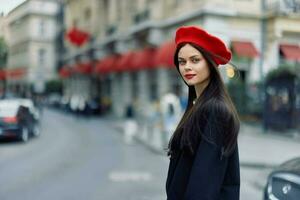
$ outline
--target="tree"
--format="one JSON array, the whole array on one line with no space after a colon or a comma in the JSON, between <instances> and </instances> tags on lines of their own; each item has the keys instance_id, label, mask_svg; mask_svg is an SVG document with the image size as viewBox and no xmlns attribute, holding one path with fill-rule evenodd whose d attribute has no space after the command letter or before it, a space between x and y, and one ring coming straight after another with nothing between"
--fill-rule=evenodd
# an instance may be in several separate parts
<instances>
[{"instance_id":1,"label":"tree","mask_svg":"<svg viewBox=\"0 0 300 200\"><path fill-rule=\"evenodd\" d=\"M286 64L284 65L280 65L276 68L268 72L268 74L266 76L266 80L267 82L270 81L282 78L295 78L297 75L297 67Z\"/></svg>"},{"instance_id":2,"label":"tree","mask_svg":"<svg viewBox=\"0 0 300 200\"><path fill-rule=\"evenodd\" d=\"M8 49L5 41L4 38L0 38L0 69L4 67L6 65L7 59Z\"/></svg>"}]
</instances>

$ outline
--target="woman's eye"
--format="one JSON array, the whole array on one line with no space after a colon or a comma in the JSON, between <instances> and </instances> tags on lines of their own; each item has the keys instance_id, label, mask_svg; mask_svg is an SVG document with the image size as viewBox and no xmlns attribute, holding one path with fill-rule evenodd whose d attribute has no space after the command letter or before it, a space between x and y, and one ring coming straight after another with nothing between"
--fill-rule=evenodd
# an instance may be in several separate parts
<instances>
[{"instance_id":1,"label":"woman's eye","mask_svg":"<svg viewBox=\"0 0 300 200\"><path fill-rule=\"evenodd\" d=\"M195 63L199 62L201 60L199 59L194 58L193 60L192 58L192 62Z\"/></svg>"},{"instance_id":2,"label":"woman's eye","mask_svg":"<svg viewBox=\"0 0 300 200\"><path fill-rule=\"evenodd\" d=\"M185 61L181 60L178 61L179 65L184 65L185 63Z\"/></svg>"}]
</instances>

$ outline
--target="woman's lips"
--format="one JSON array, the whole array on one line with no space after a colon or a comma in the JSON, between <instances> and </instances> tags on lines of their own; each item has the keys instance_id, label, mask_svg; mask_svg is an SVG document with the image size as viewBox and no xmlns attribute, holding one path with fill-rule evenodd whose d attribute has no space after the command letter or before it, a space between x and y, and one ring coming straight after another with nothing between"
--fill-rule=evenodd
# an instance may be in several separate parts
<instances>
[{"instance_id":1,"label":"woman's lips","mask_svg":"<svg viewBox=\"0 0 300 200\"><path fill-rule=\"evenodd\" d=\"M187 79L192 79L195 75L196 74L187 74L183 76Z\"/></svg>"}]
</instances>

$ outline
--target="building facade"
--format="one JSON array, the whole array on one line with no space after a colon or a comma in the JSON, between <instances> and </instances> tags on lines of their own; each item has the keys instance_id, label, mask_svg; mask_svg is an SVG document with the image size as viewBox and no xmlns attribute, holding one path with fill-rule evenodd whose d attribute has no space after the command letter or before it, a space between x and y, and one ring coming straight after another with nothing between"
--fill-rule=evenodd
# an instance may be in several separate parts
<instances>
[{"instance_id":1,"label":"building facade","mask_svg":"<svg viewBox=\"0 0 300 200\"><path fill-rule=\"evenodd\" d=\"M0 96L2 96L5 90L5 79L4 70L6 66L6 58L5 60L6 55L3 55L7 53L5 52L4 52L6 48L6 41L5 37L6 33L5 24L5 18L3 13L0 13Z\"/></svg>"},{"instance_id":2,"label":"building facade","mask_svg":"<svg viewBox=\"0 0 300 200\"><path fill-rule=\"evenodd\" d=\"M28 0L18 6L6 15L8 34L7 40L9 48L8 63L7 84L8 90L20 93L27 96L31 91L39 93L44 92L46 81L55 78L57 75L56 71L57 59L55 42L60 24L57 20L57 15L59 11L59 5L57 1L49 0Z\"/></svg>"},{"instance_id":3,"label":"building facade","mask_svg":"<svg viewBox=\"0 0 300 200\"><path fill-rule=\"evenodd\" d=\"M2 13L0 13L0 38L4 38L4 32L5 34L4 26L5 28L4 23L4 19L5 21L4 14Z\"/></svg>"},{"instance_id":4,"label":"building facade","mask_svg":"<svg viewBox=\"0 0 300 200\"><path fill-rule=\"evenodd\" d=\"M110 99L113 112L118 116L124 116L127 106L133 102L141 115L147 115L147 111L152 102L156 101L164 95L171 92L180 95L186 93L186 87L178 75L172 63L172 57L174 49L172 42L176 29L183 25L195 25L200 26L223 39L231 49L233 53L232 63L238 70L241 81L249 85L262 81L267 73L278 66L281 62L296 63L298 58L292 57L289 54L291 46L299 47L300 39L300 18L299 5L275 0L271 1L261 0L204 0L200 1L192 0L167 0L163 1L155 0L65 0L65 25L67 29L75 27L90 34L90 39L82 45L73 45L66 41L66 53L63 57L64 62L70 72L65 81L65 96L68 102L72 99L80 99L84 102L93 97L97 96ZM76 66L83 62L89 62L92 69L87 73L74 73ZM220 67L221 72L226 83L231 82L227 72L230 67ZM150 62L138 62L139 56Z\"/></svg>"}]
</instances>

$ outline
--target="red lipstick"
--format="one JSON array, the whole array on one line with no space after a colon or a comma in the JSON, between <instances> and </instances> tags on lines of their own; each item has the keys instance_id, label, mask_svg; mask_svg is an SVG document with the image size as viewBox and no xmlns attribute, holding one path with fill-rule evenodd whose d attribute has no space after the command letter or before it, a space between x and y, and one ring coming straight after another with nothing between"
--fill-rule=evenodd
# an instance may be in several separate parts
<instances>
[{"instance_id":1,"label":"red lipstick","mask_svg":"<svg viewBox=\"0 0 300 200\"><path fill-rule=\"evenodd\" d=\"M191 79L197 74L186 74L183 76L187 79Z\"/></svg>"}]
</instances>

